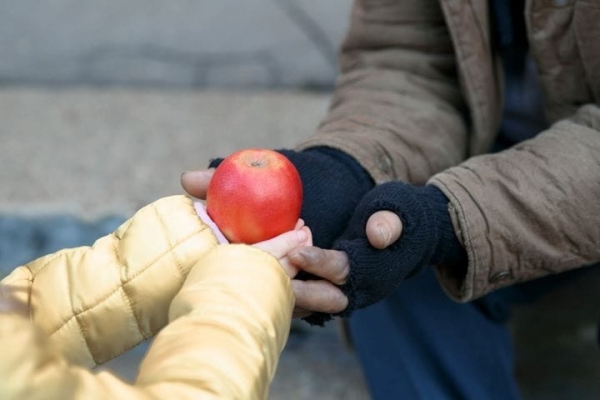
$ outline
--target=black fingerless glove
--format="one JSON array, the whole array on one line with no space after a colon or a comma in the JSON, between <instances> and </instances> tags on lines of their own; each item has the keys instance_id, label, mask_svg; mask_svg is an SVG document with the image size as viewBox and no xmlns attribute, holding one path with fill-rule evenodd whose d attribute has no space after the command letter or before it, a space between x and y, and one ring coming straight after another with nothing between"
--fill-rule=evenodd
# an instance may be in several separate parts
<instances>
[{"instance_id":1,"label":"black fingerless glove","mask_svg":"<svg viewBox=\"0 0 600 400\"><path fill-rule=\"evenodd\" d=\"M418 187L397 181L380 185L372 190L362 199L341 239L334 244L334 249L344 251L349 257L350 271L347 281L341 288L348 298L349 306L338 315L348 317L355 310L374 304L389 295L403 280L412 276L428 264L459 265L467 260L466 252L456 238L448 210L448 200L440 190L430 185ZM398 214L403 224L403 230L399 239L388 247L381 250L370 245L365 232L367 219L374 213L382 210L388 210ZM333 316L316 312L309 322L316 325L322 325Z\"/></svg>"},{"instance_id":2,"label":"black fingerless glove","mask_svg":"<svg viewBox=\"0 0 600 400\"><path fill-rule=\"evenodd\" d=\"M276 150L288 158L298 170L302 180L304 197L301 216L307 226L311 229L314 245L323 248L330 248L335 240L343 233L354 210L359 201L374 185L373 181L364 169L353 158L338 150L326 147L318 147L305 150L300 152L291 150ZM222 162L222 158L211 160L209 167L215 167Z\"/></svg>"}]
</instances>

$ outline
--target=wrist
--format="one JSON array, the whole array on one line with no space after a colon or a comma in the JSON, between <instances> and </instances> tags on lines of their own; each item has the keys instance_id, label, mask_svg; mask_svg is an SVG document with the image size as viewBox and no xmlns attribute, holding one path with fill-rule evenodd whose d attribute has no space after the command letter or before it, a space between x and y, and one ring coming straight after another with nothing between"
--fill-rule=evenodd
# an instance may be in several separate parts
<instances>
[{"instance_id":1,"label":"wrist","mask_svg":"<svg viewBox=\"0 0 600 400\"><path fill-rule=\"evenodd\" d=\"M431 257L429 261L430 264L457 265L466 263L467 258L466 251L459 241L454 229L449 212L449 200L440 189L433 185L424 185L426 186L416 188L417 195L423 204L426 204L428 214L430 215L433 222L432 230L434 230L435 241L432 245Z\"/></svg>"}]
</instances>

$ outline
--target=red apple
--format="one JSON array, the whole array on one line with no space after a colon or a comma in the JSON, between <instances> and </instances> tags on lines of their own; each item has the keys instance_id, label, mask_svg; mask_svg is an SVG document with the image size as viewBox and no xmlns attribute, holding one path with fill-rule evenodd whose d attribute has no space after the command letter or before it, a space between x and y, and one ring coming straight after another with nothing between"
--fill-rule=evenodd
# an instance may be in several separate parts
<instances>
[{"instance_id":1,"label":"red apple","mask_svg":"<svg viewBox=\"0 0 600 400\"><path fill-rule=\"evenodd\" d=\"M294 228L300 216L303 197L302 183L298 172L293 164L284 156L276 151L264 149L244 149L227 156L216 169L207 189L206 202L207 213L230 242L252 244L269 239Z\"/></svg>"}]
</instances>

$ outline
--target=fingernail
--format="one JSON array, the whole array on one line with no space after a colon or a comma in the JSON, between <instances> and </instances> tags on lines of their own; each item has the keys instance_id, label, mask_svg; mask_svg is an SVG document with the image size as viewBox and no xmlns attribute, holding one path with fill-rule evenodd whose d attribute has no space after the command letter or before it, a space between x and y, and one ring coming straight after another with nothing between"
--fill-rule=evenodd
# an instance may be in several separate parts
<instances>
[{"instance_id":1,"label":"fingernail","mask_svg":"<svg viewBox=\"0 0 600 400\"><path fill-rule=\"evenodd\" d=\"M297 231L297 237L299 242L302 243L303 243L308 240L308 233L303 229L301 229Z\"/></svg>"},{"instance_id":2,"label":"fingernail","mask_svg":"<svg viewBox=\"0 0 600 400\"><path fill-rule=\"evenodd\" d=\"M380 224L378 224L377 227L379 231L385 247L387 247L389 244L389 240L390 242L391 235L388 229L385 228L384 225Z\"/></svg>"}]
</instances>

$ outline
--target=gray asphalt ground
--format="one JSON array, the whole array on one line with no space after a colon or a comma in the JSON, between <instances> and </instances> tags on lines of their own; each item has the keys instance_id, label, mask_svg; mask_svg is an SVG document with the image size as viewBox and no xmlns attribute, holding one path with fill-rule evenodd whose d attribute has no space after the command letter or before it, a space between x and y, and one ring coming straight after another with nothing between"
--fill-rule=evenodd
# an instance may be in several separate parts
<instances>
[{"instance_id":1,"label":"gray asphalt ground","mask_svg":"<svg viewBox=\"0 0 600 400\"><path fill-rule=\"evenodd\" d=\"M185 170L204 167L209 159L247 146L288 147L312 133L326 109L336 72L335 54L346 29L351 0L109 0L101 2L86 0L25 0L0 3L0 274L42 252L91 240L142 206L162 196L180 193L179 176ZM534 305L516 308L511 325L515 338L516 370L525 400L596 399L600 396L600 357L596 327L600 319L599 274L577 280ZM271 399L369 399L355 355L345 347L335 323L322 330L295 323L272 388ZM131 380L146 347L142 345L102 367Z\"/></svg>"}]
</instances>

